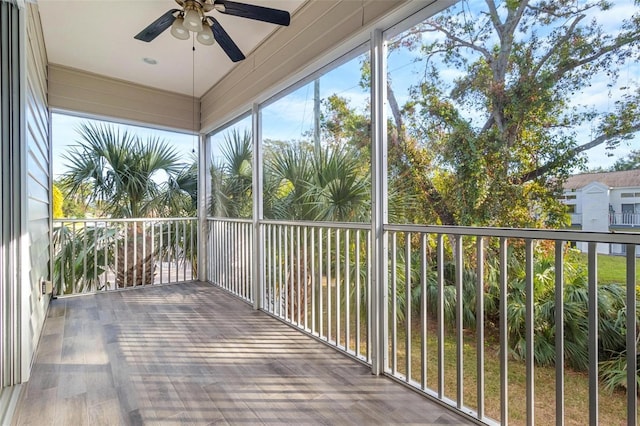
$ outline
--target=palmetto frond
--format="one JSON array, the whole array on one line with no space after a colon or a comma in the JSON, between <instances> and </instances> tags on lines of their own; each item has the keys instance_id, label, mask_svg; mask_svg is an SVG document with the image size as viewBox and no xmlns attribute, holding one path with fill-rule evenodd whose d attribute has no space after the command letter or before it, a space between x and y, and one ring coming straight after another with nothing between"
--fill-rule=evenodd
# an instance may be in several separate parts
<instances>
[{"instance_id":1,"label":"palmetto frond","mask_svg":"<svg viewBox=\"0 0 640 426\"><path fill-rule=\"evenodd\" d=\"M80 138L67 154L63 155L69 169L63 176L63 181L71 194L75 193L88 184L91 189L89 196L89 202L107 202L108 208L106 212L116 217L142 217L150 215L158 204L158 198L162 191L158 181L164 177L173 178L180 170L181 166L177 152L165 141L152 137L144 141L137 136L108 124L82 123L77 130Z\"/></svg>"}]
</instances>

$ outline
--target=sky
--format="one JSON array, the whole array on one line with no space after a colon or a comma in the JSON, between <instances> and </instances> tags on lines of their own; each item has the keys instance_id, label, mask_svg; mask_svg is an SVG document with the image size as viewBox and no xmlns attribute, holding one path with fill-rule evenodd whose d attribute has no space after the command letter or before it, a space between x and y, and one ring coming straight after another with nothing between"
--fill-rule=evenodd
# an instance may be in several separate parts
<instances>
[{"instance_id":1,"label":"sky","mask_svg":"<svg viewBox=\"0 0 640 426\"><path fill-rule=\"evenodd\" d=\"M76 130L81 123L89 121L94 121L98 123L113 124L122 129L135 133L145 139L149 137L156 137L167 141L179 154L183 162L190 162L192 151L198 149L197 137L186 133L173 132L144 127L113 123L100 120L90 120L85 117L81 117L58 113L52 113L52 140L53 170L54 180L59 178L61 174L68 170L67 163L63 156L73 145L77 145L79 138L78 134Z\"/></svg>"},{"instance_id":2,"label":"sky","mask_svg":"<svg viewBox=\"0 0 640 426\"><path fill-rule=\"evenodd\" d=\"M265 106L262 110L263 138L277 140L299 140L312 132L314 123L313 116L313 83L310 83ZM369 100L368 92L360 87L360 66L365 55L361 55L320 76L320 93L322 98L335 94L348 98L350 106L358 108L361 112L365 110ZM640 84L640 64L634 63L621 70L620 78L616 84L609 87L605 76L595 79L592 84L576 97L576 104L588 104L601 111L610 110L625 89ZM407 51L393 53L389 59L389 70L400 102L407 101L409 86L419 79L424 67L416 61L416 53ZM64 163L60 155L71 144L75 143L78 137L75 131L79 123L86 119L60 114L53 114L53 138L54 178L66 170ZM633 149L640 149L640 134L632 140L624 142L612 153L607 153L603 145L587 151L588 168L609 167L618 159L624 157ZM145 138L150 135L169 140L187 161L193 149L197 149L196 137L190 135L138 127L138 132ZM598 21L602 23L606 31L615 31L620 25L620 16L629 16L637 9L632 0L617 0L610 11L598 15ZM219 156L219 146L227 129L212 136L214 158ZM584 125L579 131L580 139L590 138L591 129ZM232 127L243 129L251 127L251 119L246 119ZM454 78L460 73L453 69L444 71L450 80ZM476 0L468 3L470 14L476 6ZM122 126L128 128L133 126Z\"/></svg>"}]
</instances>

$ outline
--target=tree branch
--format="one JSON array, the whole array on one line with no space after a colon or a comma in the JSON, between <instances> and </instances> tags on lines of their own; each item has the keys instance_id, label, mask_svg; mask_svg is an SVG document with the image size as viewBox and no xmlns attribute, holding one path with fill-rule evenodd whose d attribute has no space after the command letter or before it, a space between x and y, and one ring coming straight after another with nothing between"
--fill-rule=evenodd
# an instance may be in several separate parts
<instances>
[{"instance_id":1,"label":"tree branch","mask_svg":"<svg viewBox=\"0 0 640 426\"><path fill-rule=\"evenodd\" d=\"M499 13L498 15L497 9L493 0L486 0L486 3L489 9L491 19L494 26L498 31L498 34L502 41L502 31L503 24L500 20Z\"/></svg>"},{"instance_id":2,"label":"tree branch","mask_svg":"<svg viewBox=\"0 0 640 426\"><path fill-rule=\"evenodd\" d=\"M543 176L554 168L560 166L566 158L572 158L581 153L597 146L613 138L631 134L640 131L640 124L638 124L629 127L624 133L608 134L603 134L589 142L569 150L566 154L548 163L541 166L536 169L526 173L518 178L515 182L517 184L521 184L538 178Z\"/></svg>"},{"instance_id":3,"label":"tree branch","mask_svg":"<svg viewBox=\"0 0 640 426\"><path fill-rule=\"evenodd\" d=\"M491 53L486 49L473 43L463 39L454 34L450 31L446 29L442 26L433 21L429 21L428 23L434 30L425 30L428 32L438 31L444 34L448 38L453 41L459 44L459 46L466 47L476 51L483 55L488 61L491 61Z\"/></svg>"},{"instance_id":4,"label":"tree branch","mask_svg":"<svg viewBox=\"0 0 640 426\"><path fill-rule=\"evenodd\" d=\"M577 25L586 15L579 15L571 24L563 37L559 39L557 43L549 49L547 53L542 57L536 66L535 65L532 71L531 76L536 76L540 70L544 65L563 44L567 42L572 35Z\"/></svg>"},{"instance_id":5,"label":"tree branch","mask_svg":"<svg viewBox=\"0 0 640 426\"><path fill-rule=\"evenodd\" d=\"M399 140L404 140L404 125L402 115L396 98L393 89L389 80L387 80L387 98L396 126L397 135ZM396 140L391 142L397 143L400 141Z\"/></svg>"},{"instance_id":6,"label":"tree branch","mask_svg":"<svg viewBox=\"0 0 640 426\"><path fill-rule=\"evenodd\" d=\"M579 60L568 60L564 65L560 64L557 70L553 75L553 80L559 80L563 75L572 70L581 66L592 62L604 55L617 49L640 39L640 33L637 33L629 37L618 37L615 43L604 47L599 51L592 55Z\"/></svg>"}]
</instances>

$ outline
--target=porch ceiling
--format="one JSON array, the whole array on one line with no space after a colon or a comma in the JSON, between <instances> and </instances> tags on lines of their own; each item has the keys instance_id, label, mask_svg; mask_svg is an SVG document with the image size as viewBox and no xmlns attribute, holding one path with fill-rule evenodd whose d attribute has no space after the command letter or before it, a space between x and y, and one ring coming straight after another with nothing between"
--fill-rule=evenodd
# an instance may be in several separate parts
<instances>
[{"instance_id":1,"label":"porch ceiling","mask_svg":"<svg viewBox=\"0 0 640 426\"><path fill-rule=\"evenodd\" d=\"M142 1L102 0L38 0L47 54L49 63L59 65L182 94L201 96L218 81L233 69L234 65L218 45L204 46L195 41L195 53L192 57L192 38L185 41L174 39L168 29L149 44L132 38L140 31L168 10L178 6L173 0L146 0ZM209 13L219 21L246 56L274 31L281 27L271 24L225 15L214 11ZM305 0L242 0L242 2L286 10L293 14ZM154 59L158 64L152 65L145 62L144 58Z\"/></svg>"}]
</instances>

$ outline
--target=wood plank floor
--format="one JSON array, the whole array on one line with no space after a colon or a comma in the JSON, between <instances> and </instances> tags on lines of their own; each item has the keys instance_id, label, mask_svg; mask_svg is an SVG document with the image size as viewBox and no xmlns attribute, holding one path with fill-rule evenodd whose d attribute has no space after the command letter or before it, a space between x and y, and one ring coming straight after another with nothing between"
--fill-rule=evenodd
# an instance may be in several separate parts
<instances>
[{"instance_id":1,"label":"wood plank floor","mask_svg":"<svg viewBox=\"0 0 640 426\"><path fill-rule=\"evenodd\" d=\"M368 368L312 339L208 284L190 283L54 300L49 310L30 379L23 391L14 420L16 425L213 424L407 424L467 424L464 419L387 378L373 376Z\"/></svg>"}]
</instances>

